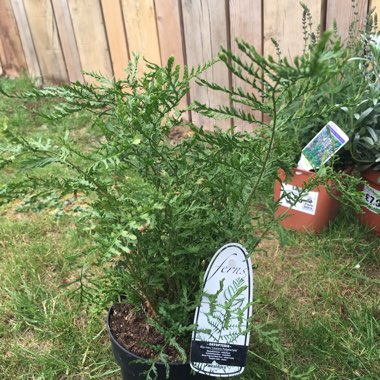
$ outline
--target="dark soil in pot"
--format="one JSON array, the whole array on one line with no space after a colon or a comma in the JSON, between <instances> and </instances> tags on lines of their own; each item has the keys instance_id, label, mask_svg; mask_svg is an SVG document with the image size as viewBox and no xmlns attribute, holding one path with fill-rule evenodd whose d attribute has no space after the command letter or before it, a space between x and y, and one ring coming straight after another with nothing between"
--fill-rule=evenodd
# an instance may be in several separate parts
<instances>
[{"instance_id":1,"label":"dark soil in pot","mask_svg":"<svg viewBox=\"0 0 380 380\"><path fill-rule=\"evenodd\" d=\"M158 352L151 348L154 346L160 346L164 345L164 339L161 334L145 323L145 315L141 312L135 312L132 306L127 304L117 304L112 307L112 313L109 320L111 332L118 343L129 351L142 358L154 359ZM168 360L173 363L181 361L177 350L172 347L167 347L164 352L168 356Z\"/></svg>"},{"instance_id":2,"label":"dark soil in pot","mask_svg":"<svg viewBox=\"0 0 380 380\"><path fill-rule=\"evenodd\" d=\"M107 321L107 325L111 339L111 343L115 358L121 368L122 375L123 379L134 380L144 380L146 377L146 371L150 368L152 360L154 361L158 360L156 351L151 347L163 345L164 339L161 334L146 325L144 313L135 312L130 305L122 304L118 304L112 306L108 314ZM173 347L169 347L164 351L170 363L170 380L189 380L212 379L212 377L192 373L188 363L184 364L180 362L178 353ZM157 380L162 380L166 379L166 368L163 363L157 362L156 367L158 374ZM184 350L189 351L188 346Z\"/></svg>"}]
</instances>

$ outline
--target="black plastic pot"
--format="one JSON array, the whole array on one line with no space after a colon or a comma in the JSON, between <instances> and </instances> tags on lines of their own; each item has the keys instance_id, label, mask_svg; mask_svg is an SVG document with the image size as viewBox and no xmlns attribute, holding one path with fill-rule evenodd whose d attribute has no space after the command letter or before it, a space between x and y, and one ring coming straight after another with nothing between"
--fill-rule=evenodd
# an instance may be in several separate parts
<instances>
[{"instance_id":1,"label":"black plastic pot","mask_svg":"<svg viewBox=\"0 0 380 380\"><path fill-rule=\"evenodd\" d=\"M124 380L146 380L146 371L150 368L150 364L148 362L144 363L145 359L137 356L127 350L118 343L112 334L110 327L110 317L114 309L111 307L107 316L107 326L110 336L112 349L117 362L121 368L122 376ZM215 379L212 377L192 372L189 363L184 364L170 364L170 375L169 380L188 380ZM157 362L156 367L158 374L157 380L166 380L166 369L164 363Z\"/></svg>"}]
</instances>

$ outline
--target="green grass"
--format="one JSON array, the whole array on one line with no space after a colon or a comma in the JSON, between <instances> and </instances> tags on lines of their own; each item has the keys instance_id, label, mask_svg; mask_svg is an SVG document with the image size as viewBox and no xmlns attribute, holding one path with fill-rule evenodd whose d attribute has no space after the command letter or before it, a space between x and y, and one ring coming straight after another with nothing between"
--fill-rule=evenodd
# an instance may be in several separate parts
<instances>
[{"instance_id":1,"label":"green grass","mask_svg":"<svg viewBox=\"0 0 380 380\"><path fill-rule=\"evenodd\" d=\"M1 293L0 332L0 371L5 379L57 379L61 378L76 379L100 378L113 372L116 368L112 360L104 329L102 315L97 318L88 318L84 310L78 308L78 303L68 297L68 290L59 286L70 281L73 275L68 268L69 258L80 250L85 243L79 238L69 221L56 221L53 217L44 215L26 214L19 219L3 220L0 226L0 240L2 244L2 254L0 262Z\"/></svg>"},{"instance_id":2,"label":"green grass","mask_svg":"<svg viewBox=\"0 0 380 380\"><path fill-rule=\"evenodd\" d=\"M293 233L279 228L272 232L272 238L264 241L253 255L255 270L255 319L247 368L241 379L380 379L380 258L379 239L359 224L349 210L342 210L335 222L319 236ZM81 306L77 297L69 296L73 286L64 287L78 277L79 269L72 266L72 257L79 254L89 242L76 231L73 218L64 213L66 202L52 197L46 200L47 209L24 200L0 208L0 379L120 379L118 368L114 361L104 324L106 310L96 313ZM9 128L38 136L57 138L68 127L85 142L93 136L88 115L73 118L62 125L47 125L23 103L0 98L0 119L6 115ZM27 79L5 82L12 90L26 89L30 84ZM20 175L14 171L0 174L1 185L12 176Z\"/></svg>"},{"instance_id":3,"label":"green grass","mask_svg":"<svg viewBox=\"0 0 380 380\"><path fill-rule=\"evenodd\" d=\"M77 297L71 297L72 287L64 287L77 278L78 272L71 264L73 256L78 255L86 244L76 231L72 218L65 216L67 201L58 198L55 194L50 194L41 202L36 202L28 197L0 208L0 316L0 379L96 379L100 378L117 379L118 369L113 359L104 325L105 314L95 315L89 313L80 305ZM32 111L42 107L46 109L52 105L16 99L0 98L0 114L1 124L6 123L12 131L40 138L58 140L68 128L84 146L95 133L89 134L91 127L91 118L87 115L74 116L59 124L50 124ZM26 77L14 81L2 80L3 87L10 92L15 91L20 92L32 89L32 83ZM3 185L16 178L21 181L28 173L10 170L0 173L0 184ZM38 169L39 175L46 176L53 172L61 176L66 176L68 171L57 165L53 168ZM0 136L0 143L5 140Z\"/></svg>"},{"instance_id":4,"label":"green grass","mask_svg":"<svg viewBox=\"0 0 380 380\"><path fill-rule=\"evenodd\" d=\"M376 379L380 377L380 347L379 343L380 329L380 300L378 296L380 289L380 253L378 237L371 234L358 224L354 217L344 211L326 232L318 236L299 234L282 231L283 241L274 240L265 242L266 251L254 254L254 262L257 266L256 275L256 295L257 299L256 316L259 321L263 321L266 331L276 330L274 341L264 342L264 347L260 344L256 346L254 334L252 349L254 360L259 366L257 372L253 363L252 370L261 374L262 378L346 379ZM261 372L263 363L269 358L267 369Z\"/></svg>"}]
</instances>

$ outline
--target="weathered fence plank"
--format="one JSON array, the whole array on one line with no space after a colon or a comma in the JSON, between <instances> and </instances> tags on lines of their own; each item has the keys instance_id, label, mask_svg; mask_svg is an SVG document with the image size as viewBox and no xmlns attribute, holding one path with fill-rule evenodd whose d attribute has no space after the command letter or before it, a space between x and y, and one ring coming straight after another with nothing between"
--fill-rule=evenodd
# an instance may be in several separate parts
<instances>
[{"instance_id":1,"label":"weathered fence plank","mask_svg":"<svg viewBox=\"0 0 380 380\"><path fill-rule=\"evenodd\" d=\"M70 82L78 81L83 82L83 76L81 70L81 65L72 22L67 0L52 0L52 4L60 40L69 80Z\"/></svg>"},{"instance_id":2,"label":"weathered fence plank","mask_svg":"<svg viewBox=\"0 0 380 380\"><path fill-rule=\"evenodd\" d=\"M272 40L273 39L278 42L281 52L281 56L287 58L291 61L298 55L300 55L306 48L303 34L302 19L303 9L298 0L273 0L268 2L264 2L263 18L264 22L263 43L263 54L266 56L270 55L276 57L277 53L276 48ZM304 3L309 8L313 23L311 31L315 32L322 21L322 10L323 0L305 0ZM263 115L264 121L269 122L267 115Z\"/></svg>"},{"instance_id":3,"label":"weathered fence plank","mask_svg":"<svg viewBox=\"0 0 380 380\"><path fill-rule=\"evenodd\" d=\"M3 65L5 55L4 52L3 44L1 38L0 39L0 76L4 74Z\"/></svg>"},{"instance_id":4,"label":"weathered fence plank","mask_svg":"<svg viewBox=\"0 0 380 380\"><path fill-rule=\"evenodd\" d=\"M264 2L264 52L265 56L269 55L276 56L276 52L275 47L271 40L273 38L278 41L283 56L292 59L303 52L304 46L304 42L302 30L302 17L303 9L298 0L273 0ZM313 30L316 30L321 21L322 0L306 0L302 2L307 5L312 16L313 24Z\"/></svg>"},{"instance_id":5,"label":"weathered fence plank","mask_svg":"<svg viewBox=\"0 0 380 380\"><path fill-rule=\"evenodd\" d=\"M168 60L169 56L173 55L177 64L184 65L183 47L181 27L180 12L178 0L155 0L155 4L157 23L160 46L161 59L163 64Z\"/></svg>"},{"instance_id":6,"label":"weathered fence plank","mask_svg":"<svg viewBox=\"0 0 380 380\"><path fill-rule=\"evenodd\" d=\"M23 71L28 69L24 54L18 29L11 5L10 0L2 0L0 3L0 35L2 47L1 59L3 68L3 73L10 76L18 76Z\"/></svg>"},{"instance_id":7,"label":"weathered fence plank","mask_svg":"<svg viewBox=\"0 0 380 380\"><path fill-rule=\"evenodd\" d=\"M153 0L122 0L122 7L127 38L130 56L134 53L138 53L149 61L157 64L161 63L158 37L155 12ZM140 70L144 70L144 63L141 59L139 65Z\"/></svg>"},{"instance_id":8,"label":"weathered fence plank","mask_svg":"<svg viewBox=\"0 0 380 380\"><path fill-rule=\"evenodd\" d=\"M367 14L368 8L368 0L357 0L357 8L353 7L350 1L344 0L327 0L326 23L326 28L332 28L334 19L336 20L339 35L341 35L344 39L348 39L350 26L356 16L358 22L357 26L359 30L363 28L365 18Z\"/></svg>"},{"instance_id":9,"label":"weathered fence plank","mask_svg":"<svg viewBox=\"0 0 380 380\"><path fill-rule=\"evenodd\" d=\"M125 32L121 5L119 0L101 0L104 19L106 28L108 43L110 51L113 70L115 78L118 79L124 78L125 74L125 69L129 60L128 46Z\"/></svg>"},{"instance_id":10,"label":"weathered fence plank","mask_svg":"<svg viewBox=\"0 0 380 380\"><path fill-rule=\"evenodd\" d=\"M230 7L229 11L230 15L230 27L231 49L234 54L239 54L239 50L235 41L236 38L240 38L254 46L259 53L262 53L263 48L262 43L262 0L230 0ZM260 97L257 91L254 91L250 85L236 77L232 75L232 85L235 87L241 87L244 91L253 92L254 96ZM233 103L234 107L247 113L252 113L256 119L261 121L262 117L261 112L257 111L253 111L247 106L236 103ZM233 120L234 124L241 130L252 130L254 126L240 120Z\"/></svg>"},{"instance_id":11,"label":"weathered fence plank","mask_svg":"<svg viewBox=\"0 0 380 380\"><path fill-rule=\"evenodd\" d=\"M380 17L380 0L370 0L369 3L369 9L374 9L375 7L375 14L376 12L379 17Z\"/></svg>"},{"instance_id":12,"label":"weathered fence plank","mask_svg":"<svg viewBox=\"0 0 380 380\"><path fill-rule=\"evenodd\" d=\"M100 4L98 0L70 0L68 2L80 58L82 70L89 72L94 71L110 77L113 76L113 72L107 42L104 24ZM86 76L85 81L94 82L94 79Z\"/></svg>"},{"instance_id":13,"label":"weathered fence plank","mask_svg":"<svg viewBox=\"0 0 380 380\"><path fill-rule=\"evenodd\" d=\"M63 83L68 81L67 71L62 52L57 29L50 0L24 0L24 4L35 48L40 66L43 82L48 83Z\"/></svg>"},{"instance_id":14,"label":"weathered fence plank","mask_svg":"<svg viewBox=\"0 0 380 380\"><path fill-rule=\"evenodd\" d=\"M4 56L5 56L4 51L3 45L1 39L0 40L0 75L1 77L4 73L3 66Z\"/></svg>"},{"instance_id":15,"label":"weathered fence plank","mask_svg":"<svg viewBox=\"0 0 380 380\"><path fill-rule=\"evenodd\" d=\"M83 80L82 70L99 72L108 76L123 77L125 67L133 52L137 52L151 62L165 64L170 55L174 55L178 64L192 66L203 64L216 57L222 45L238 53L234 38L240 37L254 45L258 51L266 55L276 56L276 50L271 39L277 39L283 56L291 60L305 49L302 25L302 8L297 0L274 0L270 1L254 0L0 0L0 61L3 74L15 76L26 68L31 76L54 82ZM339 33L346 39L349 34L349 27L354 15L358 16L358 29L362 28L369 7L380 7L380 0L358 0L357 8L353 8L351 0L304 0L312 15L314 32L319 24L329 27L337 20ZM224 65L219 62L203 73L203 78L211 82L216 82L226 87L239 86L246 91L251 91L250 86L230 75ZM221 92L212 91L193 83L187 99L198 100L211 106L230 105L231 97ZM197 124L203 124L210 129L214 121L192 112L192 120ZM251 130L253 126L234 119L239 130ZM215 122L219 126L226 129L232 125L230 119ZM252 112L248 107L234 102L234 106L246 112ZM261 121L262 116L258 111L252 111L256 118ZM140 71L146 65L140 61ZM183 99L182 106L188 104Z\"/></svg>"},{"instance_id":16,"label":"weathered fence plank","mask_svg":"<svg viewBox=\"0 0 380 380\"><path fill-rule=\"evenodd\" d=\"M28 69L29 74L38 81L42 80L41 79L41 72L38 60L34 46L33 39L31 34L27 17L25 10L24 4L22 0L11 0L12 9L17 23L21 41Z\"/></svg>"},{"instance_id":17,"label":"weathered fence plank","mask_svg":"<svg viewBox=\"0 0 380 380\"><path fill-rule=\"evenodd\" d=\"M228 47L226 3L220 0L182 0L184 26L187 62L189 66L194 66L206 63L217 56L221 45ZM191 101L196 100L214 107L221 105L230 105L229 96L221 92L212 91L206 88L193 84L191 88L190 95ZM215 82L224 86L229 87L230 83L228 71L222 63L218 61L201 76L210 82ZM202 124L207 128L212 127L215 122L192 111L192 121L196 124ZM231 126L230 119L226 120L221 120L217 122L218 126L225 129Z\"/></svg>"},{"instance_id":18,"label":"weathered fence plank","mask_svg":"<svg viewBox=\"0 0 380 380\"><path fill-rule=\"evenodd\" d=\"M164 66L170 56L174 56L175 60L175 64L179 64L182 68L185 62L183 47L183 41L181 23L181 11L178 0L155 0L155 6L159 41L161 61ZM186 96L180 103L180 107L184 107L189 103Z\"/></svg>"},{"instance_id":19,"label":"weathered fence plank","mask_svg":"<svg viewBox=\"0 0 380 380\"><path fill-rule=\"evenodd\" d=\"M377 14L378 19L378 23L380 20L380 0L370 0L369 3L369 10L370 10L374 9L376 14ZM377 30L380 31L380 24L379 22L378 25Z\"/></svg>"}]
</instances>

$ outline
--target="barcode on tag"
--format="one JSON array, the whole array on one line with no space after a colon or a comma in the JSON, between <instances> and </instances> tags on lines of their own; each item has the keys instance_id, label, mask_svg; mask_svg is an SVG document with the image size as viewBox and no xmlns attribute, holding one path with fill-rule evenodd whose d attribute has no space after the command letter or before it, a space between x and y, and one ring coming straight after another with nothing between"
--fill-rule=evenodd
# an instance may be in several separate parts
<instances>
[{"instance_id":1,"label":"barcode on tag","mask_svg":"<svg viewBox=\"0 0 380 380\"><path fill-rule=\"evenodd\" d=\"M280 204L291 209L306 213L311 215L315 215L317 206L318 198L318 192L311 191L306 193L302 195L301 199L298 199L300 195L300 190L295 186L288 184L283 184L281 190L280 200Z\"/></svg>"}]
</instances>

